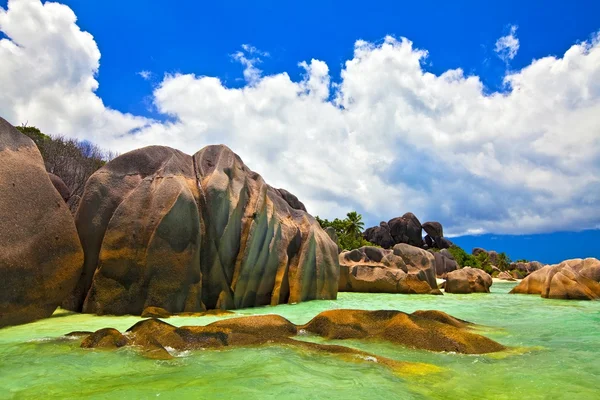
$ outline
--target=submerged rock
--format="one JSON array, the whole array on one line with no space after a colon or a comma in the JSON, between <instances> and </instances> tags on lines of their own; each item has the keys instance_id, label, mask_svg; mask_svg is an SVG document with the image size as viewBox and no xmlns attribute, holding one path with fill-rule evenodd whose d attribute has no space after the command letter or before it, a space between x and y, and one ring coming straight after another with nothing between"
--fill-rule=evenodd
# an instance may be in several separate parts
<instances>
[{"instance_id":1,"label":"submerged rock","mask_svg":"<svg viewBox=\"0 0 600 400\"><path fill-rule=\"evenodd\" d=\"M493 281L490 275L484 271L480 269L468 267L464 267L464 268L448 273L444 284L444 288L447 293L465 294L474 293L489 293L492 285Z\"/></svg>"},{"instance_id":2,"label":"submerged rock","mask_svg":"<svg viewBox=\"0 0 600 400\"><path fill-rule=\"evenodd\" d=\"M50 316L73 288L81 270L83 255L73 219L65 202L54 186L45 169L41 154L32 140L18 131L4 119L0 118L0 327L25 323Z\"/></svg>"},{"instance_id":3,"label":"submerged rock","mask_svg":"<svg viewBox=\"0 0 600 400\"><path fill-rule=\"evenodd\" d=\"M147 307L159 307L170 313L195 312L216 308L227 309L319 299L336 299L339 272L337 246L308 213L295 196L282 189L275 189L265 183L260 175L250 170L237 155L225 146L208 146L191 156L167 147L151 146L127 153L109 162L89 179L76 216L77 225L85 253L84 268L76 288L64 304L66 309L101 314L141 314Z\"/></svg>"},{"instance_id":4,"label":"submerged rock","mask_svg":"<svg viewBox=\"0 0 600 400\"><path fill-rule=\"evenodd\" d=\"M440 311L418 311L410 315L400 311L332 310L322 312L305 325L300 328L330 339L356 339L383 340L413 348L435 351L455 352L467 354L479 354L502 351L505 347L486 337L469 332L466 328L468 323L454 318Z\"/></svg>"},{"instance_id":5,"label":"submerged rock","mask_svg":"<svg viewBox=\"0 0 600 400\"><path fill-rule=\"evenodd\" d=\"M556 265L546 266L532 273L511 290L510 294L540 294L543 298L560 299L589 300L600 299L600 260L593 258L585 259L573 259L564 261Z\"/></svg>"},{"instance_id":6,"label":"submerged rock","mask_svg":"<svg viewBox=\"0 0 600 400\"><path fill-rule=\"evenodd\" d=\"M438 311L419 311L409 314L398 311L330 310L319 314L306 324L297 326L279 315L264 315L225 319L203 326L187 326L177 327L157 319L142 320L129 328L125 335L112 328L101 329L84 337L81 343L82 348L116 349L125 346L135 346L144 356L155 359L168 359L173 356L168 352L201 349L218 349L243 346L286 345L303 348L313 351L344 355L358 356L359 360L380 362L389 367L395 368L402 366L400 362L343 346L310 343L293 339L300 332L309 332L328 339L382 340L412 348L469 354L478 354L502 351L505 347L490 339L470 331L472 324Z\"/></svg>"},{"instance_id":7,"label":"submerged rock","mask_svg":"<svg viewBox=\"0 0 600 400\"><path fill-rule=\"evenodd\" d=\"M404 245L408 247L401 247L397 250L391 250L368 246L353 250L343 252L339 255L340 269L339 291L382 293L427 294L441 294L435 283L434 265L431 259L419 252L430 254L418 248L411 249L412 246ZM433 273L433 287L430 279Z\"/></svg>"}]
</instances>

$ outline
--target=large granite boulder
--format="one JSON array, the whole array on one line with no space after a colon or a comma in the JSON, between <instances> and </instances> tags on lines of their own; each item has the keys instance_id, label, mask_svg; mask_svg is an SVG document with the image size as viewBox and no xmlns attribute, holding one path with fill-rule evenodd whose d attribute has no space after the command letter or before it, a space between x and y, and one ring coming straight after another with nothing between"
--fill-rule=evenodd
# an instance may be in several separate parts
<instances>
[{"instance_id":1,"label":"large granite boulder","mask_svg":"<svg viewBox=\"0 0 600 400\"><path fill-rule=\"evenodd\" d=\"M391 235L388 223L383 221L382 221L379 226L373 227L366 229L363 235L364 239L371 243L375 244L383 248L388 249L394 246L395 242Z\"/></svg>"},{"instance_id":2,"label":"large granite boulder","mask_svg":"<svg viewBox=\"0 0 600 400\"><path fill-rule=\"evenodd\" d=\"M493 282L491 276L481 269L467 267L451 272L447 274L444 286L446 293L466 294L473 293L489 293Z\"/></svg>"},{"instance_id":3,"label":"large granite boulder","mask_svg":"<svg viewBox=\"0 0 600 400\"><path fill-rule=\"evenodd\" d=\"M393 250L393 254L401 258L406 265L409 273L416 274L422 280L427 281L432 288L437 288L436 273L436 268L435 257L429 252L420 248L401 243L394 246Z\"/></svg>"},{"instance_id":4,"label":"large granite boulder","mask_svg":"<svg viewBox=\"0 0 600 400\"><path fill-rule=\"evenodd\" d=\"M446 239L443 234L443 228L440 222L426 222L421 226L426 233L425 242L428 248L446 249L451 247L453 244L450 240Z\"/></svg>"},{"instance_id":5,"label":"large granite boulder","mask_svg":"<svg viewBox=\"0 0 600 400\"><path fill-rule=\"evenodd\" d=\"M45 169L41 154L32 140L18 131L4 119L0 118L0 327L19 324L50 316L74 287L81 269L83 254L73 219L65 202L55 188Z\"/></svg>"},{"instance_id":6,"label":"large granite boulder","mask_svg":"<svg viewBox=\"0 0 600 400\"><path fill-rule=\"evenodd\" d=\"M426 222L422 224L422 226L423 230L431 237L435 239L435 238L439 238L444 236L443 233L443 228L440 222Z\"/></svg>"},{"instance_id":7,"label":"large granite boulder","mask_svg":"<svg viewBox=\"0 0 600 400\"><path fill-rule=\"evenodd\" d=\"M437 277L445 277L447 273L457 270L459 267L457 263L452 255L446 248L438 252L434 252L433 254L435 258L436 272Z\"/></svg>"},{"instance_id":8,"label":"large granite boulder","mask_svg":"<svg viewBox=\"0 0 600 400\"><path fill-rule=\"evenodd\" d=\"M532 273L517 285L510 293L513 294L540 294L542 298L586 300L600 299L600 260L593 258L585 259L573 259L564 261L559 264L546 266Z\"/></svg>"},{"instance_id":9,"label":"large granite boulder","mask_svg":"<svg viewBox=\"0 0 600 400\"><path fill-rule=\"evenodd\" d=\"M432 265L423 265L416 260L417 265L407 265L403 258L391 250L374 247L366 246L359 249L343 252L339 255L340 269L339 291L382 293L427 294L441 294L434 281L430 280Z\"/></svg>"},{"instance_id":10,"label":"large granite boulder","mask_svg":"<svg viewBox=\"0 0 600 400\"><path fill-rule=\"evenodd\" d=\"M395 244L404 243L412 246L423 247L422 228L421 223L415 215L409 212L400 217L391 219L388 223L390 234L393 239Z\"/></svg>"},{"instance_id":11,"label":"large granite boulder","mask_svg":"<svg viewBox=\"0 0 600 400\"><path fill-rule=\"evenodd\" d=\"M285 191L268 186L260 175L250 170L237 155L225 146L208 146L191 156L167 147L151 146L127 153L109 162L88 180L76 217L76 222L85 253L84 267L78 285L64 305L67 309L100 314L140 314L148 307L160 307L170 313L202 311L206 308L229 309L316 299L336 299L339 272L337 246L313 218L305 212L296 197Z\"/></svg>"}]
</instances>

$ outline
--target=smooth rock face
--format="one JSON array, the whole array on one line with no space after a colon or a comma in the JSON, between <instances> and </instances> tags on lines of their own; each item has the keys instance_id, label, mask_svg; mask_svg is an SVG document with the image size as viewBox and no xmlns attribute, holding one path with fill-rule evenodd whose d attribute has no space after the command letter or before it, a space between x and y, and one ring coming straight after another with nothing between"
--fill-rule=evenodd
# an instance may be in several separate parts
<instances>
[{"instance_id":1,"label":"smooth rock face","mask_svg":"<svg viewBox=\"0 0 600 400\"><path fill-rule=\"evenodd\" d=\"M476 268L466 267L447 274L446 280L444 288L447 293L465 294L474 293L489 293L493 282L491 276L484 271Z\"/></svg>"},{"instance_id":2,"label":"smooth rock face","mask_svg":"<svg viewBox=\"0 0 600 400\"><path fill-rule=\"evenodd\" d=\"M418 294L441 294L434 282L432 287L430 279L432 264L408 265L402 257L395 254L392 250L366 246L359 249L342 252L339 257L340 265L340 277L338 290L356 292Z\"/></svg>"},{"instance_id":3,"label":"smooth rock face","mask_svg":"<svg viewBox=\"0 0 600 400\"><path fill-rule=\"evenodd\" d=\"M440 222L426 222L422 224L423 231L424 230L430 237L435 238L443 237L443 228Z\"/></svg>"},{"instance_id":4,"label":"smooth rock face","mask_svg":"<svg viewBox=\"0 0 600 400\"><path fill-rule=\"evenodd\" d=\"M193 312L216 308L227 309L319 299L332 299L336 297L339 272L336 245L311 216L306 213L297 198L288 192L268 186L260 175L248 169L239 157L225 146L208 146L192 156L167 147L151 146L127 153L109 162L89 179L76 217L76 221L85 253L84 269L76 289L63 306L68 309L99 314L140 314L148 307L159 307L170 313Z\"/></svg>"},{"instance_id":5,"label":"smooth rock face","mask_svg":"<svg viewBox=\"0 0 600 400\"><path fill-rule=\"evenodd\" d=\"M72 217L66 204L54 187L47 173L40 153L33 141L18 131L4 119L0 118L0 327L19 324L50 316L61 302L74 287L81 269L83 254Z\"/></svg>"},{"instance_id":6,"label":"smooth rock face","mask_svg":"<svg viewBox=\"0 0 600 400\"><path fill-rule=\"evenodd\" d=\"M510 293L513 294L540 294L543 298L560 299L591 300L600 299L600 260L593 258L577 259L568 260L556 265L546 266L534 272L518 284Z\"/></svg>"},{"instance_id":7,"label":"smooth rock face","mask_svg":"<svg viewBox=\"0 0 600 400\"><path fill-rule=\"evenodd\" d=\"M425 241L429 248L447 249L452 246L452 242L447 239L443 237L443 228L440 222L426 222L421 226L426 233Z\"/></svg>"},{"instance_id":8,"label":"smooth rock face","mask_svg":"<svg viewBox=\"0 0 600 400\"><path fill-rule=\"evenodd\" d=\"M338 236L334 228L332 227L328 227L323 230L326 232L326 233L334 243L336 243L338 250L338 254L342 252L342 247L338 244L339 240Z\"/></svg>"},{"instance_id":9,"label":"smooth rock face","mask_svg":"<svg viewBox=\"0 0 600 400\"><path fill-rule=\"evenodd\" d=\"M429 283L430 287L437 288L436 275L436 268L435 257L429 252L414 246L412 246L405 244L396 244L393 249L393 254L401 258L407 266L408 272L418 275L420 279Z\"/></svg>"},{"instance_id":10,"label":"smooth rock face","mask_svg":"<svg viewBox=\"0 0 600 400\"><path fill-rule=\"evenodd\" d=\"M451 272L458 269L458 265L451 254L446 248L440 251L432 254L435 256L436 274L439 277L445 277L447 273Z\"/></svg>"},{"instance_id":11,"label":"smooth rock face","mask_svg":"<svg viewBox=\"0 0 600 400\"><path fill-rule=\"evenodd\" d=\"M70 194L70 190L69 189L61 178L54 174L50 173L48 173L48 175L53 185L65 202L67 202L71 196Z\"/></svg>"},{"instance_id":12,"label":"smooth rock face","mask_svg":"<svg viewBox=\"0 0 600 400\"><path fill-rule=\"evenodd\" d=\"M420 222L416 216L409 212L400 217L395 218L389 221L388 224L391 236L396 244L402 243L412 245L410 246L422 247L423 243L422 234L422 227Z\"/></svg>"}]
</instances>

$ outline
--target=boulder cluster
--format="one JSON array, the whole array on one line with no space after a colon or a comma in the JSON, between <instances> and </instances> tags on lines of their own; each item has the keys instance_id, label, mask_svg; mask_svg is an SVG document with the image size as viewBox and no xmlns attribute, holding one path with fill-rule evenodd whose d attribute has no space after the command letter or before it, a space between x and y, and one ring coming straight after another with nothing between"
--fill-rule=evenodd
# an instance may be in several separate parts
<instances>
[{"instance_id":1,"label":"boulder cluster","mask_svg":"<svg viewBox=\"0 0 600 400\"><path fill-rule=\"evenodd\" d=\"M517 294L539 294L542 298L559 299L592 300L600 299L600 260L593 258L587 258L585 259L573 259L564 261L559 264L545 266L523 279L510 293Z\"/></svg>"},{"instance_id":2,"label":"boulder cluster","mask_svg":"<svg viewBox=\"0 0 600 400\"><path fill-rule=\"evenodd\" d=\"M267 185L259 174L250 170L235 153L225 146L208 146L191 156L168 147L150 146L121 155L98 170L88 179L74 220L65 202L67 195L60 178L46 174L41 156L34 142L0 118L0 275L0 326L22 323L49 316L60 305L70 310L98 314L141 314L147 307L159 307L170 313L197 312L207 309L230 309L317 299L336 299L339 271L337 245L293 194Z\"/></svg>"},{"instance_id":3,"label":"boulder cluster","mask_svg":"<svg viewBox=\"0 0 600 400\"><path fill-rule=\"evenodd\" d=\"M367 246L350 251L345 251L339 254L340 270L339 291L360 292L389 293L418 294L442 294L437 287L436 280L435 259L433 255L427 251L407 244L399 244L394 246L393 250Z\"/></svg>"},{"instance_id":4,"label":"boulder cluster","mask_svg":"<svg viewBox=\"0 0 600 400\"><path fill-rule=\"evenodd\" d=\"M398 244L406 244L425 249L435 248L436 249L445 249L452 246L452 242L443 236L443 226L438 222L426 222L421 224L417 217L412 213L408 212L402 216L394 218L387 222L382 221L379 226L371 227L365 230L363 234L364 239L385 249L391 248ZM423 230L426 234L423 239Z\"/></svg>"}]
</instances>

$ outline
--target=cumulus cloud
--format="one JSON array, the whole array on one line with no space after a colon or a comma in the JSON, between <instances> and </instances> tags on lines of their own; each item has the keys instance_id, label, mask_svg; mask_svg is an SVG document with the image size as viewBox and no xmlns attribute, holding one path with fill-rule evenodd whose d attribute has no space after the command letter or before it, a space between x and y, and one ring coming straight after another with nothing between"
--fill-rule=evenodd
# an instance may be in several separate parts
<instances>
[{"instance_id":1,"label":"cumulus cloud","mask_svg":"<svg viewBox=\"0 0 600 400\"><path fill-rule=\"evenodd\" d=\"M40 125L47 131L69 135L94 141L103 141L106 137L123 135L134 129L140 128L150 122L144 118L126 114L107 108L94 92L99 87L95 77L99 67L100 52L91 34L81 31L76 24L76 16L68 6L50 2L43 4L38 0L10 0L6 11L0 7L0 30L8 37L0 40L0 115L16 125L27 121Z\"/></svg>"},{"instance_id":2,"label":"cumulus cloud","mask_svg":"<svg viewBox=\"0 0 600 400\"><path fill-rule=\"evenodd\" d=\"M519 40L516 36L517 26L513 25L510 27L510 31L508 35L501 37L496 41L495 46L495 51L498 55L504 62L508 62L513 59L516 55L519 49L520 45Z\"/></svg>"},{"instance_id":3,"label":"cumulus cloud","mask_svg":"<svg viewBox=\"0 0 600 400\"><path fill-rule=\"evenodd\" d=\"M435 75L422 69L428 54L406 39L389 37L377 44L357 40L352 58L346 62L339 77L332 77L326 63L317 59L298 63L304 75L296 82L285 72L265 76L255 65L265 55L248 44L234 57L244 65L245 87L229 88L219 78L186 74L167 74L152 94L156 110L172 117L165 123L108 109L95 94L100 54L92 36L78 29L75 16L67 6L30 0L10 0L8 11L0 11L0 29L10 38L0 41L0 88L0 114L16 125L27 120L47 132L87 138L120 153L147 144L166 144L192 154L205 144L226 143L273 186L285 187L300 197L312 213L327 217L342 216L353 208L363 213L372 224L412 211L422 220L440 220L449 234L471 232L526 233L589 228L600 225L600 72L600 35L569 48L562 57L545 57L504 77L508 92L487 94L478 76L466 76L460 68Z\"/></svg>"}]
</instances>

